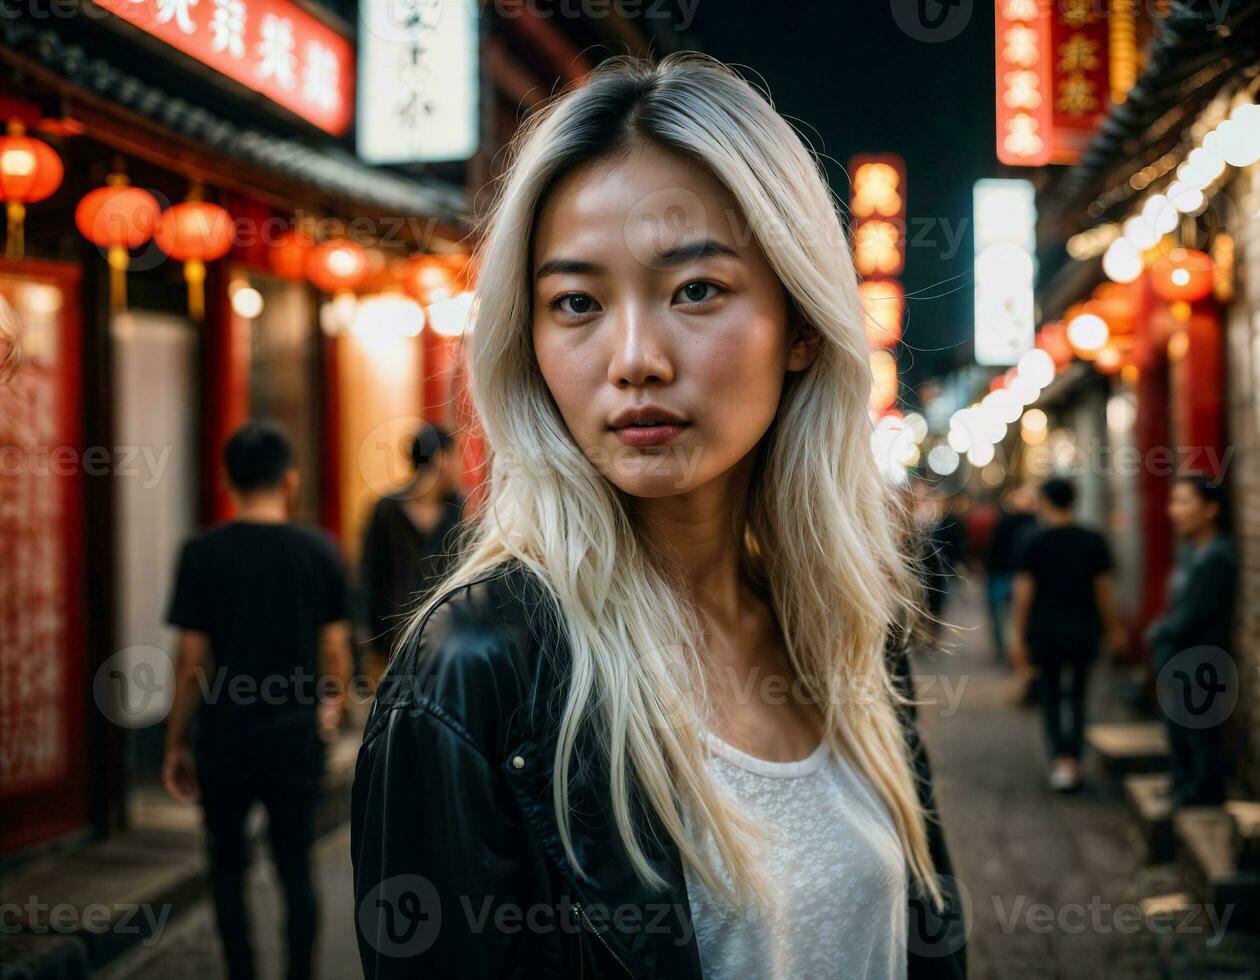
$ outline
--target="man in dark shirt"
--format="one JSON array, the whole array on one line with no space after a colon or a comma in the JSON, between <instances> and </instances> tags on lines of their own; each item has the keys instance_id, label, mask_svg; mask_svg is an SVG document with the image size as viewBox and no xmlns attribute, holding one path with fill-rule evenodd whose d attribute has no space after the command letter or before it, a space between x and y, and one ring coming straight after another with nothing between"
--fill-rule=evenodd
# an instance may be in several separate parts
<instances>
[{"instance_id":1,"label":"man in dark shirt","mask_svg":"<svg viewBox=\"0 0 1260 980\"><path fill-rule=\"evenodd\" d=\"M278 426L252 422L232 436L226 447L226 470L237 513L236 519L185 543L167 619L180 633L175 697L168 723L163 779L176 799L201 802L204 812L210 881L230 980L252 980L255 974L242 886L249 861L244 831L247 814L256 800L266 807L272 856L286 896L289 980L310 977L318 914L308 860L322 768L321 724L335 728L349 675L350 653L344 568L334 544L325 534L287 522L298 479L291 446ZM194 714L198 723L195 739L189 736Z\"/></svg>"},{"instance_id":2,"label":"man in dark shirt","mask_svg":"<svg viewBox=\"0 0 1260 980\"><path fill-rule=\"evenodd\" d=\"M1063 478L1051 478L1043 483L1038 496L1042 527L1027 537L1017 557L1012 618L1011 654L1014 665L1024 671L1033 663L1040 669L1040 688L1048 744L1053 763L1050 784L1054 790L1072 790L1079 786L1088 672L1105 631L1114 652L1125 647L1125 634L1115 601L1110 572L1114 564L1105 539L1095 531L1079 526L1074 519L1075 487ZM1070 708L1070 722L1064 724L1063 706ZM1071 683L1064 692L1065 674Z\"/></svg>"},{"instance_id":3,"label":"man in dark shirt","mask_svg":"<svg viewBox=\"0 0 1260 980\"><path fill-rule=\"evenodd\" d=\"M366 526L361 559L360 574L369 630L366 673L376 680L384 669L408 612L432 590L450 568L455 557L464 501L456 488L454 439L446 429L426 422L415 435L411 445L412 476L405 488L378 501Z\"/></svg>"}]
</instances>

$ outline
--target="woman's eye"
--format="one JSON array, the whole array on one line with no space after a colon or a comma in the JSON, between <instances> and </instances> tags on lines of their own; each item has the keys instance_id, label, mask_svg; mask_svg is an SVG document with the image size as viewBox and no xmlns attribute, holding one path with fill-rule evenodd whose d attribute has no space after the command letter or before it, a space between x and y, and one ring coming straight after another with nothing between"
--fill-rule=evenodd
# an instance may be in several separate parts
<instances>
[{"instance_id":1,"label":"woman's eye","mask_svg":"<svg viewBox=\"0 0 1260 980\"><path fill-rule=\"evenodd\" d=\"M715 297L719 291L718 287L713 283L706 281L699 280L686 283L679 290L676 296L686 303L699 303Z\"/></svg>"},{"instance_id":2,"label":"woman's eye","mask_svg":"<svg viewBox=\"0 0 1260 980\"><path fill-rule=\"evenodd\" d=\"M551 303L552 307L569 316L582 316L592 312L595 308L594 300L590 296L583 294L570 293L559 296Z\"/></svg>"}]
</instances>

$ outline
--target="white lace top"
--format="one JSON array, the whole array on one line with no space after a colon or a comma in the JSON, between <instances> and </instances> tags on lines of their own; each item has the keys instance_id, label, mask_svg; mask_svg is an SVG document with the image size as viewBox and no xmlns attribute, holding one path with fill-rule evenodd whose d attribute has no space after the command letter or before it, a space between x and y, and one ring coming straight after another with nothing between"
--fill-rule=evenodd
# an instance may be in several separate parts
<instances>
[{"instance_id":1,"label":"white lace top","mask_svg":"<svg viewBox=\"0 0 1260 980\"><path fill-rule=\"evenodd\" d=\"M688 865L685 876L705 980L786 980L790 978L902 978L906 977L907 875L904 854L889 813L867 781L846 760L834 757L825 742L806 759L785 763L770 762L745 754L709 733L710 769L720 786L771 834L766 858L779 899L776 912L765 915L754 910L741 916L706 889ZM711 835L704 842L712 860L721 867Z\"/></svg>"}]
</instances>

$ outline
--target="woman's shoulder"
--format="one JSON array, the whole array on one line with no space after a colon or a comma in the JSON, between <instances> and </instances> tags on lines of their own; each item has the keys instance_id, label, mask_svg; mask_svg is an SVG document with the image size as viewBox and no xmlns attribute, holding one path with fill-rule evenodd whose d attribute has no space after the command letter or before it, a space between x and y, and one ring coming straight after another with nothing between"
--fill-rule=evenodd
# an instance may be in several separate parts
<instances>
[{"instance_id":1,"label":"woman's shoulder","mask_svg":"<svg viewBox=\"0 0 1260 980\"><path fill-rule=\"evenodd\" d=\"M443 587L421 621L408 635L381 680L364 739L372 737L390 712L402 710L415 717L426 713L454 726L477 741L492 737L521 706L536 696L543 661L552 662L559 637L550 603L536 575L516 559L502 562L469 582Z\"/></svg>"}]
</instances>

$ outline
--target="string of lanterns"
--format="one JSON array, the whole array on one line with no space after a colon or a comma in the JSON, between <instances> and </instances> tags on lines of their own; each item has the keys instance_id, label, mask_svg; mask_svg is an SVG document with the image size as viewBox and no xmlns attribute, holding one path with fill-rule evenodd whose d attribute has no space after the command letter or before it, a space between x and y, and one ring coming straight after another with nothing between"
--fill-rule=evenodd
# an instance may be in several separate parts
<instances>
[{"instance_id":1,"label":"string of lanterns","mask_svg":"<svg viewBox=\"0 0 1260 980\"><path fill-rule=\"evenodd\" d=\"M268 266L276 276L291 281L305 280L332 297L321 322L332 335L356 324L391 323L398 334L414 336L427 322L436 335L457 336L469 326L472 304L471 277L467 255L419 255L393 262L382 272L383 258L346 236L340 226L320 240L315 236L312 219L306 218L282 233L268 251ZM74 208L76 229L104 253L109 272L110 307L115 313L127 309L127 280L133 251L151 242L164 254L183 264L190 318L199 323L204 319L206 264L226 256L233 248L233 218L227 209L206 199L201 184L194 182L185 200L164 209L152 192L132 185L119 162L103 186L89 191ZM26 207L50 197L61 185L65 170L60 156L51 145L26 134L24 123L14 119L0 138L0 198L6 205L7 224L6 255L23 256ZM251 318L261 313L261 295L243 280L231 282L228 289L234 311ZM360 303L354 292L367 284L383 303Z\"/></svg>"}]
</instances>

